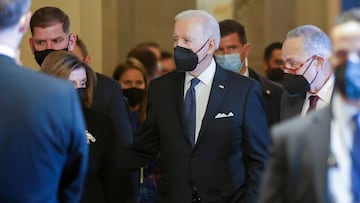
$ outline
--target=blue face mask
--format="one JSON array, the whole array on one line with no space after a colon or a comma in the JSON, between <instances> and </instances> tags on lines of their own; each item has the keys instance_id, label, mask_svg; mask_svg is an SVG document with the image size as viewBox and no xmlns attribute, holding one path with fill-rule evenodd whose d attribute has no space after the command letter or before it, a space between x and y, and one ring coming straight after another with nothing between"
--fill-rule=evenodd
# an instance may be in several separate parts
<instances>
[{"instance_id":1,"label":"blue face mask","mask_svg":"<svg viewBox=\"0 0 360 203\"><path fill-rule=\"evenodd\" d=\"M216 62L221 66L224 68L234 72L239 73L241 69L243 66L242 62L240 58L240 54L239 53L237 54L233 54L219 55L215 56Z\"/></svg>"},{"instance_id":2,"label":"blue face mask","mask_svg":"<svg viewBox=\"0 0 360 203\"><path fill-rule=\"evenodd\" d=\"M347 97L352 100L359 100L360 98L360 79L359 81L360 75L360 63L353 62L349 60L348 60L346 65L345 74L345 92Z\"/></svg>"}]
</instances>

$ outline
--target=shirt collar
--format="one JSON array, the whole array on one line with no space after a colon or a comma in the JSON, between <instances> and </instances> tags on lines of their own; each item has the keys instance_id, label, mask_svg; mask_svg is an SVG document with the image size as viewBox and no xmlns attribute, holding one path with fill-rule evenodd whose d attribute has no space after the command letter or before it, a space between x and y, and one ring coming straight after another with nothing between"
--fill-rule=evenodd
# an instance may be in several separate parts
<instances>
[{"instance_id":1,"label":"shirt collar","mask_svg":"<svg viewBox=\"0 0 360 203\"><path fill-rule=\"evenodd\" d=\"M210 85L212 82L213 78L215 74L216 68L216 64L214 59L212 59L211 63L208 68L201 73L197 78L203 83L206 85ZM193 76L187 72L186 71L185 82L186 83L190 83L194 76Z\"/></svg>"},{"instance_id":2,"label":"shirt collar","mask_svg":"<svg viewBox=\"0 0 360 203\"><path fill-rule=\"evenodd\" d=\"M16 55L16 54L15 50L14 50L8 46L0 44L0 54L5 55L9 57L14 59Z\"/></svg>"},{"instance_id":3,"label":"shirt collar","mask_svg":"<svg viewBox=\"0 0 360 203\"><path fill-rule=\"evenodd\" d=\"M313 95L317 95L319 98L321 100L326 103L329 103L331 100L333 90L335 82L335 76L333 75L331 75L322 88L315 94L314 94L307 92L307 94L306 98L308 99L309 97Z\"/></svg>"}]
</instances>

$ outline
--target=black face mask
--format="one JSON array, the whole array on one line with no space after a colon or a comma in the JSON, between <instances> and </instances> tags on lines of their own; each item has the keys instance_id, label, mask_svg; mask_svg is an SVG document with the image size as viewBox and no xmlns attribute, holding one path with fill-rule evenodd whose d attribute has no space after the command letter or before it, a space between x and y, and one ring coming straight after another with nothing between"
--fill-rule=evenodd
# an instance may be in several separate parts
<instances>
[{"instance_id":1,"label":"black face mask","mask_svg":"<svg viewBox=\"0 0 360 203\"><path fill-rule=\"evenodd\" d=\"M77 88L78 95L82 106L86 105L85 104L86 99L87 101L87 89L85 88Z\"/></svg>"},{"instance_id":2,"label":"black face mask","mask_svg":"<svg viewBox=\"0 0 360 203\"><path fill-rule=\"evenodd\" d=\"M303 75L307 72L315 58L313 58L305 70L302 75L296 75L285 73L284 74L284 79L282 83L283 87L285 88L290 95L295 96L295 95L305 93L310 90L310 86L315 80L318 74L318 71L311 82L309 83Z\"/></svg>"},{"instance_id":3,"label":"black face mask","mask_svg":"<svg viewBox=\"0 0 360 203\"><path fill-rule=\"evenodd\" d=\"M46 49L42 51L34 51L34 54L36 62L40 65L38 66L41 66L43 62L46 57L46 56L54 51L57 51L53 49ZM68 50L67 46L66 48L62 49L63 50L68 51Z\"/></svg>"},{"instance_id":4,"label":"black face mask","mask_svg":"<svg viewBox=\"0 0 360 203\"><path fill-rule=\"evenodd\" d=\"M176 46L174 49L174 59L176 66L177 71L181 72L190 71L194 70L198 64L202 62L205 58L206 58L207 54L199 63L197 53L203 49L209 40L209 38L197 52L193 52L191 49L183 48L185 47Z\"/></svg>"},{"instance_id":5,"label":"black face mask","mask_svg":"<svg viewBox=\"0 0 360 203\"><path fill-rule=\"evenodd\" d=\"M285 73L284 72L283 83L282 81L283 86L287 91L289 94L294 96L298 94L304 93L310 90L310 85L303 75L296 75Z\"/></svg>"},{"instance_id":6,"label":"black face mask","mask_svg":"<svg viewBox=\"0 0 360 203\"><path fill-rule=\"evenodd\" d=\"M280 68L269 68L267 71L267 75L270 80L277 82L282 82L284 78L284 73L282 69Z\"/></svg>"},{"instance_id":7,"label":"black face mask","mask_svg":"<svg viewBox=\"0 0 360 203\"><path fill-rule=\"evenodd\" d=\"M123 93L125 97L127 97L129 104L130 107L134 107L142 102L142 101L145 96L145 90L137 88L126 88L128 89L123 89Z\"/></svg>"}]
</instances>

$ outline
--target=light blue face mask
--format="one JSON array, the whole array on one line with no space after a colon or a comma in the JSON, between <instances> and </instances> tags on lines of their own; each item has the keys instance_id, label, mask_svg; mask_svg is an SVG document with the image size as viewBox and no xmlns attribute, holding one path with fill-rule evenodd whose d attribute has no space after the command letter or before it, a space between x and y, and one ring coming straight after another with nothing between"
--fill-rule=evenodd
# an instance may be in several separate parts
<instances>
[{"instance_id":1,"label":"light blue face mask","mask_svg":"<svg viewBox=\"0 0 360 203\"><path fill-rule=\"evenodd\" d=\"M231 54L219 55L215 56L216 62L224 68L234 72L239 73L241 69L243 66L242 62L240 58L240 53L236 54Z\"/></svg>"}]
</instances>

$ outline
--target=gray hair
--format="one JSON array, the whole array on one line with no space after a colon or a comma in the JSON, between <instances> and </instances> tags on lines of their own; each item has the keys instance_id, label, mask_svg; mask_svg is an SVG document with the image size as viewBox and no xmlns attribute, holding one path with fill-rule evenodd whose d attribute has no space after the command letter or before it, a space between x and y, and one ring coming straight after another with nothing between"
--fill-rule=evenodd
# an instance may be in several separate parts
<instances>
[{"instance_id":1,"label":"gray hair","mask_svg":"<svg viewBox=\"0 0 360 203\"><path fill-rule=\"evenodd\" d=\"M215 42L215 48L216 50L219 46L220 40L220 30L219 25L216 19L211 15L208 12L200 10L188 10L180 13L175 16L175 21L183 19L192 18L196 18L196 17L204 19L204 23L201 24L203 28L205 34L207 34L206 38L207 37L210 38L210 37L214 38Z\"/></svg>"},{"instance_id":2,"label":"gray hair","mask_svg":"<svg viewBox=\"0 0 360 203\"><path fill-rule=\"evenodd\" d=\"M24 14L29 10L31 2L30 0L0 0L0 30L6 29L13 26L18 23L23 14Z\"/></svg>"},{"instance_id":3,"label":"gray hair","mask_svg":"<svg viewBox=\"0 0 360 203\"><path fill-rule=\"evenodd\" d=\"M305 51L313 55L318 54L324 54L324 58L330 56L332 49L331 42L328 36L319 28L313 25L303 25L301 26L294 28L296 29L290 30L287 34L286 39L294 38L299 37L303 37L304 41L303 46Z\"/></svg>"}]
</instances>

